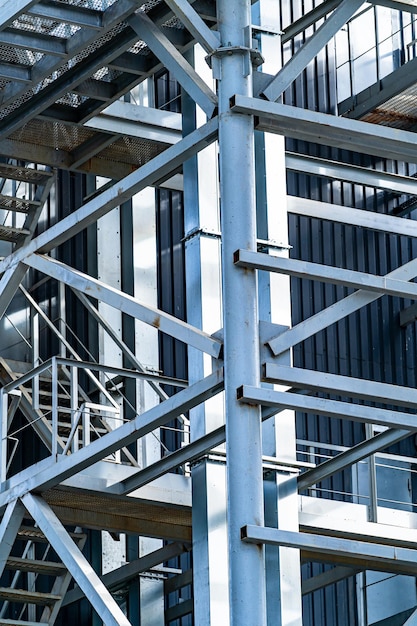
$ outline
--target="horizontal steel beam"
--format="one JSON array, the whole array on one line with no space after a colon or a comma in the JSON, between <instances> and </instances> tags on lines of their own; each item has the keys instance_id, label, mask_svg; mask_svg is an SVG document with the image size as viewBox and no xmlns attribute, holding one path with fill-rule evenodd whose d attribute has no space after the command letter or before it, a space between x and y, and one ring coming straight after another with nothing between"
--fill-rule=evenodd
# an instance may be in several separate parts
<instances>
[{"instance_id":1,"label":"horizontal steel beam","mask_svg":"<svg viewBox=\"0 0 417 626\"><path fill-rule=\"evenodd\" d=\"M398 574L417 575L417 550L413 548L405 548L361 541L358 534L358 540L353 540L306 533L302 533L280 530L274 528L255 526L244 526L241 530L242 540L248 543L282 546L300 549L303 555L307 556L310 560L322 562L331 562L350 565L363 569L371 569L377 571L393 572Z\"/></svg>"},{"instance_id":2,"label":"horizontal steel beam","mask_svg":"<svg viewBox=\"0 0 417 626\"><path fill-rule=\"evenodd\" d=\"M26 83L30 83L31 79L31 73L30 68L22 65L14 65L10 64L0 63L0 80L12 80Z\"/></svg>"},{"instance_id":3,"label":"horizontal steel beam","mask_svg":"<svg viewBox=\"0 0 417 626\"><path fill-rule=\"evenodd\" d=\"M30 9L25 12L36 17L41 17L62 22L66 24L72 24L83 28L100 29L102 25L102 13L96 10L74 5L67 5L63 3L57 4L49 2L45 3L41 1L37 1Z\"/></svg>"},{"instance_id":4,"label":"horizontal steel beam","mask_svg":"<svg viewBox=\"0 0 417 626\"><path fill-rule=\"evenodd\" d=\"M102 27L98 32L96 29L82 28L66 40L66 59L72 58L96 42L99 37L102 37L111 31L116 25L120 23L140 6L139 0L118 0L118 2L114 3L105 10L102 16ZM32 78L34 85L46 78L62 65L65 61L59 57L51 55L46 55L32 67ZM28 90L28 86L11 82L5 86L2 92L2 107L17 100ZM26 10L35 4L34 0L30 2L20 0L6 3L9 5L13 4L13 10L8 9L4 9L5 13L15 13L17 18L19 6L24 6ZM122 44L120 44L119 54L123 52ZM0 12L0 25L2 22ZM126 49L131 46L127 45ZM57 39L53 37L49 39Z\"/></svg>"},{"instance_id":5,"label":"horizontal steel beam","mask_svg":"<svg viewBox=\"0 0 417 626\"><path fill-rule=\"evenodd\" d=\"M268 362L264 364L263 380L268 382L284 384L299 389L307 389L311 391L362 399L373 402L377 399L381 403L417 409L417 389L413 388L368 380L293 367Z\"/></svg>"},{"instance_id":6,"label":"horizontal steel beam","mask_svg":"<svg viewBox=\"0 0 417 626\"><path fill-rule=\"evenodd\" d=\"M36 469L30 467L30 472L24 471L9 479L5 485L5 489L0 495L0 510L16 497L33 490L42 491L53 487L118 450L133 443L153 430L162 426L195 406L216 395L223 389L223 370L216 370L213 374L176 394L116 429L70 455L64 457L60 456L57 463L49 458L38 464Z\"/></svg>"},{"instance_id":7,"label":"horizontal steel beam","mask_svg":"<svg viewBox=\"0 0 417 626\"><path fill-rule=\"evenodd\" d=\"M260 130L320 144L391 159L409 162L417 162L417 145L415 141L415 133L335 116L291 106L235 94L231 101L231 110L237 113L255 116L255 127Z\"/></svg>"},{"instance_id":8,"label":"horizontal steel beam","mask_svg":"<svg viewBox=\"0 0 417 626\"><path fill-rule=\"evenodd\" d=\"M137 137L168 144L174 144L181 140L182 136L182 130L181 115L177 113L169 112L119 101L113 103L98 115L88 120L84 126L116 135L127 135L133 137Z\"/></svg>"},{"instance_id":9,"label":"horizontal steel beam","mask_svg":"<svg viewBox=\"0 0 417 626\"><path fill-rule=\"evenodd\" d=\"M279 273L309 280L316 280L321 282L344 286L392 296L408 298L413 300L417 300L417 284L409 282L341 268L295 259L273 256L263 253L258 253L246 250L239 250L235 252L234 261L235 265L246 268L255 269Z\"/></svg>"},{"instance_id":10,"label":"horizontal steel beam","mask_svg":"<svg viewBox=\"0 0 417 626\"><path fill-rule=\"evenodd\" d=\"M364 290L359 290L355 292L331 305L325 309L313 315L295 326L285 331L268 341L268 344L274 354L277 355L322 330L352 314L381 297L380 295ZM387 274L386 278L397 278L408 281L417 276L417 258L413 260Z\"/></svg>"},{"instance_id":11,"label":"horizontal steel beam","mask_svg":"<svg viewBox=\"0 0 417 626\"><path fill-rule=\"evenodd\" d=\"M417 179L414 177L400 175L382 171L348 164L296 153L286 152L286 156L285 160L287 169L297 172L337 180L341 180L376 188L385 189L398 194L404 194L417 195Z\"/></svg>"},{"instance_id":12,"label":"horizontal steel beam","mask_svg":"<svg viewBox=\"0 0 417 626\"><path fill-rule=\"evenodd\" d=\"M120 49L126 48L136 43L136 34L130 29L125 29L117 36L117 41L111 40L103 44L94 55L90 55L81 63L75 64L65 72L59 75L42 89L32 95L29 102L23 101L20 106L12 111L3 119L0 131L0 137L5 138L17 130L30 120L34 118L56 102L56 100L75 88L89 78L96 71L117 57L120 53ZM32 78L34 81L35 66L32 70ZM57 55L59 47L54 44L55 49ZM64 39L65 49L67 45ZM64 50L63 56L67 56ZM4 31L3 36L8 33Z\"/></svg>"},{"instance_id":13,"label":"horizontal steel beam","mask_svg":"<svg viewBox=\"0 0 417 626\"><path fill-rule=\"evenodd\" d=\"M339 419L346 419L363 423L378 424L392 428L409 429L413 432L417 427L417 416L413 414L338 401L287 392L276 391L271 389L260 388L244 385L237 390L237 398L242 402L280 408L285 408L322 415Z\"/></svg>"},{"instance_id":14,"label":"horizontal steel beam","mask_svg":"<svg viewBox=\"0 0 417 626\"><path fill-rule=\"evenodd\" d=\"M67 53L67 40L63 38L52 37L34 32L25 31L21 29L10 28L0 31L0 45L11 46L44 54L61 58L65 57Z\"/></svg>"},{"instance_id":15,"label":"horizontal steel beam","mask_svg":"<svg viewBox=\"0 0 417 626\"><path fill-rule=\"evenodd\" d=\"M135 298L102 282L68 266L54 259L42 255L34 254L25 258L24 264L37 270L69 286L117 309L183 342L211 355L215 358L219 356L222 345L220 341L195 327L161 310L142 303Z\"/></svg>"}]
</instances>

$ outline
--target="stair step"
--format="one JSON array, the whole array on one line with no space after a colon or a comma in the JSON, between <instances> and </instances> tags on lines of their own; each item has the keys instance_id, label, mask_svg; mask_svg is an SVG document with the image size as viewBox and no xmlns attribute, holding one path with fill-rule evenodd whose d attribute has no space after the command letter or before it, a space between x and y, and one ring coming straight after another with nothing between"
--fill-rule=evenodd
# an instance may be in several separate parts
<instances>
[{"instance_id":1,"label":"stair step","mask_svg":"<svg viewBox=\"0 0 417 626\"><path fill-rule=\"evenodd\" d=\"M26 182L33 183L40 185L44 185L53 174L52 172L19 166L2 163L0 166L0 177Z\"/></svg>"},{"instance_id":2,"label":"stair step","mask_svg":"<svg viewBox=\"0 0 417 626\"><path fill-rule=\"evenodd\" d=\"M0 226L0 239L4 241L12 242L16 243L22 235L25 236L30 234L30 231L26 229L6 226Z\"/></svg>"},{"instance_id":3,"label":"stair step","mask_svg":"<svg viewBox=\"0 0 417 626\"><path fill-rule=\"evenodd\" d=\"M53 576L60 576L66 573L67 569L62 563L25 558L17 557L10 557L7 561L6 568L10 570L34 572L39 574L43 574Z\"/></svg>"},{"instance_id":4,"label":"stair step","mask_svg":"<svg viewBox=\"0 0 417 626\"><path fill-rule=\"evenodd\" d=\"M34 604L44 606L52 605L61 600L61 597L55 594L39 592L33 592L23 589L3 588L0 588L0 599L6 600L10 602L25 604Z\"/></svg>"},{"instance_id":5,"label":"stair step","mask_svg":"<svg viewBox=\"0 0 417 626\"><path fill-rule=\"evenodd\" d=\"M29 200L12 196L7 196L0 193L0 209L10 211L8 210L19 212L26 213L33 207L37 207L41 204L39 201Z\"/></svg>"},{"instance_id":6,"label":"stair step","mask_svg":"<svg viewBox=\"0 0 417 626\"><path fill-rule=\"evenodd\" d=\"M21 526L18 532L18 539L23 540L30 540L34 542L43 543L49 543L40 529L29 526ZM85 538L85 534L83 533L70 532L69 535L76 541L81 540Z\"/></svg>"},{"instance_id":7,"label":"stair step","mask_svg":"<svg viewBox=\"0 0 417 626\"><path fill-rule=\"evenodd\" d=\"M46 626L48 626L48 622L25 622L21 620L13 619L5 619L1 617L0 618L0 626L42 626L42 624L46 624Z\"/></svg>"}]
</instances>

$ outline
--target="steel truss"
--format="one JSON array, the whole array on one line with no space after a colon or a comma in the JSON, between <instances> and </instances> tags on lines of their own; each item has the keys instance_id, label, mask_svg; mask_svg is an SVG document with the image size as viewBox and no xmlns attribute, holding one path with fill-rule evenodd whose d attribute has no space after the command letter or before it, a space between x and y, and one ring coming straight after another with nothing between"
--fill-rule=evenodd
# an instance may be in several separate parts
<instances>
[{"instance_id":1,"label":"steel truss","mask_svg":"<svg viewBox=\"0 0 417 626\"><path fill-rule=\"evenodd\" d=\"M67 2L23 0L0 3L0 50L9 50L10 58L0 59L0 152L6 162L0 166L3 185L24 180L32 200L22 208L21 196L0 195L0 209L25 215L3 226L0 237L9 247L0 262L0 314L4 317L22 293L33 318L32 365L17 372L1 358L0 571L18 569L8 591L0 587L0 624L54 624L60 609L85 596L105 625L134 625L135 617L126 616L110 592L143 573L154 576L161 597L190 578L163 583L164 568L151 569L194 547L194 597L148 623L160 626L191 611L198 626L229 623L234 626L302 626L301 596L369 569L416 576L416 541L414 513L393 524L378 503L374 455L417 432L417 396L414 388L292 367L291 349L383 297L417 300L417 259L412 259L382 276L288 257L286 212L414 239L417 235L413 220L314 200L285 196L285 169L412 197L417 196L416 177L285 151L281 136L386 159L417 163L415 133L282 104L279 99L364 2L360 0L327 0L286 28L281 41L289 42L315 25L314 32L283 67L274 67L279 46L279 3L274 0L161 1ZM179 172L183 180L186 230L185 245L188 322L182 320L104 280L84 273L55 258L58 248L151 187L159 187ZM122 354L130 368L83 360L24 285L30 271L73 291L93 321ZM104 305L188 346L189 379L185 381L148 370L140 352L131 348L109 319ZM296 456L295 411L365 424L367 439L318 465ZM80 535L71 536L66 525L171 541L167 546L156 545L114 572L99 576L82 553ZM53 184L50 167L105 176L112 180L58 222L35 231ZM274 316L274 277L280 276L279 298L290 301L290 277L352 289L326 308L291 327L289 309ZM342 503L351 523L345 524L327 499L322 516L316 484L367 459L370 475L370 505ZM120 100L164 67L184 89L182 115ZM18 576L30 569L34 588L41 567L33 546L35 533L57 557L62 571L44 556L42 566L57 578L49 593L22 591L20 619L9 617L8 604L19 601ZM142 380L156 396L127 420L120 414L119 380ZM18 411L43 447L43 456L27 469L13 470L21 435L14 422ZM185 428L183 446L162 456L149 454L149 438L177 417ZM36 325L41 318L58 339L61 353L40 364ZM301 584L300 560L334 563L335 568ZM32 535L17 566L14 551L28 519ZM213 294L223 318L216 333L208 320ZM373 4L415 13L415 2L380 1ZM261 217L255 191L260 179L265 178L266 211ZM210 282L211 262L220 256L221 287ZM224 408L216 412L209 403L224 390ZM383 97L382 92L361 105L366 111ZM254 159L262 132L264 160ZM252 24L251 4L256 4L258 24ZM195 43L202 48L207 62L200 63ZM109 265L116 262L108 238ZM71 576L79 587L67 593ZM175 393L169 396L163 385L173 386ZM386 430L374 435L374 424ZM182 466L183 476L170 473ZM49 394L50 406L39 400ZM390 79L388 94L396 90Z\"/></svg>"}]
</instances>

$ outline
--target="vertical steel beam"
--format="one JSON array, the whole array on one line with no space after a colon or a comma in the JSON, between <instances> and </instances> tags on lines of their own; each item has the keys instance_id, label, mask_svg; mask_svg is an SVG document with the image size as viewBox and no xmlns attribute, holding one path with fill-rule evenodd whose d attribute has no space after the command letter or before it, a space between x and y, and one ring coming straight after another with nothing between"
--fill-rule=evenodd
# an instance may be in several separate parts
<instances>
[{"instance_id":1,"label":"vertical steel beam","mask_svg":"<svg viewBox=\"0 0 417 626\"><path fill-rule=\"evenodd\" d=\"M219 225L216 146L210 146L183 164L184 184L185 259L187 292L187 322L209 333L215 332L222 326L220 299L220 241L215 237L206 237L202 231L219 233ZM193 566L194 622L200 626L229 623L229 614L225 478L226 465L206 456L192 466L193 546ZM223 423L224 415L222 399L218 397L213 401L200 405L190 411L190 434L193 442ZM183 94L182 105L184 133L192 132L197 124L205 122L201 118L203 114L187 94ZM188 352L188 367L190 384L203 377L205 366L211 367L211 363L205 363L203 354L189 345ZM197 72L211 84L213 80L201 47L196 45L192 61Z\"/></svg>"},{"instance_id":2,"label":"vertical steel beam","mask_svg":"<svg viewBox=\"0 0 417 626\"><path fill-rule=\"evenodd\" d=\"M256 230L253 120L251 116L233 115L229 107L229 99L235 93L252 93L252 73L250 53L249 27L251 23L251 0L218 0L217 7L221 46L216 55L219 83L219 114L220 176L222 212L223 311L225 340L226 432L230 577L230 597L231 625L236 626L264 626L266 622L264 564L264 552L258 545L251 551L241 540L240 530L246 519L252 519L255 525L263 525L262 464L261 420L259 407L246 404L239 407L236 398L236 390L242 380L252 380L255 386L259 385L259 345L257 289L256 275L253 271L237 272L233 265L233 253L241 244L246 249L255 249Z\"/></svg>"},{"instance_id":3,"label":"vertical steel beam","mask_svg":"<svg viewBox=\"0 0 417 626\"><path fill-rule=\"evenodd\" d=\"M288 257L288 225L285 150L284 137L274 137L272 133L256 133L255 139L258 145L256 166L257 188L264 186L257 199L258 223L258 238L280 242L282 250L269 249L269 255ZM267 626L302 626L300 554L298 550L275 546L265 546ZM275 472L264 481L265 517L266 524L288 530L298 531L298 497L296 479L290 468L288 472ZM291 325L290 283L288 277L260 271L258 275L260 297L259 302L259 313L261 320L287 327ZM276 456L292 464L296 459L295 411L286 410L263 423L263 454L270 456ZM262 71L274 75L281 68L281 43L279 35L263 34L262 29L258 35L264 60ZM276 32L280 32L280 13L277 0L258 0L254 17L259 26L271 29ZM290 365L290 352L281 356Z\"/></svg>"},{"instance_id":4,"label":"vertical steel beam","mask_svg":"<svg viewBox=\"0 0 417 626\"><path fill-rule=\"evenodd\" d=\"M8 453L7 446L8 442L7 438L8 432L8 394L1 390L0 393L0 486L2 489L2 485L5 481L7 476L7 464L8 458L7 451Z\"/></svg>"}]
</instances>

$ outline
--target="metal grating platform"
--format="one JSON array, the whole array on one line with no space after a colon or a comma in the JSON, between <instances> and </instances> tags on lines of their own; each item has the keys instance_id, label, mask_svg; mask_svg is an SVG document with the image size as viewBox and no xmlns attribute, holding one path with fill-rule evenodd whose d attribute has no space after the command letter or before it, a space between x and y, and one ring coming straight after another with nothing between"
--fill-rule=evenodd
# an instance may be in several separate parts
<instances>
[{"instance_id":1,"label":"metal grating platform","mask_svg":"<svg viewBox=\"0 0 417 626\"><path fill-rule=\"evenodd\" d=\"M105 529L114 532L125 532L175 541L190 542L192 537L191 526L191 508L181 505L166 505L128 496L120 497L83 491L82 489L60 487L48 491L43 494L44 498L64 524L74 524L87 528Z\"/></svg>"}]
</instances>

